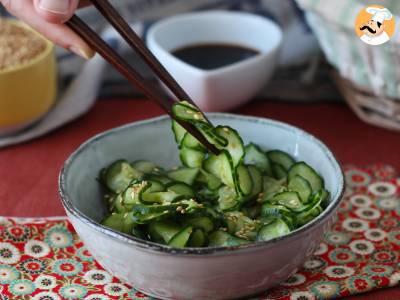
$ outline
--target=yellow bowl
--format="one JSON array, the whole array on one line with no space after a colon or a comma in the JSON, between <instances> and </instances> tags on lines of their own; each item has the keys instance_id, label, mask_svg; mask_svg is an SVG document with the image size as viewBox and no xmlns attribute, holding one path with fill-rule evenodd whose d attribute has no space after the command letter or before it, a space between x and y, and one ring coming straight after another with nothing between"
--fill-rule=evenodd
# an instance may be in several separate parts
<instances>
[{"instance_id":1,"label":"yellow bowl","mask_svg":"<svg viewBox=\"0 0 400 300\"><path fill-rule=\"evenodd\" d=\"M56 63L54 53L54 47L52 43L43 38L46 44L46 49L27 63L10 68L0 70L0 135L13 133L26 127L37 121L47 113L51 108L55 101L56 93ZM10 19L6 21L29 30L34 34L41 36L21 22Z\"/></svg>"}]
</instances>

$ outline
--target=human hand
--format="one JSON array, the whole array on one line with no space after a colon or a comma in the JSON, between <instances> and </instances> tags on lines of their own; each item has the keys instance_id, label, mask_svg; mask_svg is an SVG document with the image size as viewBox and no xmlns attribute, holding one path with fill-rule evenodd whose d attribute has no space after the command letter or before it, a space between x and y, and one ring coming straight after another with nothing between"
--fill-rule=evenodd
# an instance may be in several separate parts
<instances>
[{"instance_id":1,"label":"human hand","mask_svg":"<svg viewBox=\"0 0 400 300\"><path fill-rule=\"evenodd\" d=\"M64 24L74 13L77 8L83 6L87 5L89 1L69 0L0 0L0 2L7 10L10 13L29 25L44 36L56 44L73 52L87 59L91 58L94 54L93 50L76 34Z\"/></svg>"}]
</instances>

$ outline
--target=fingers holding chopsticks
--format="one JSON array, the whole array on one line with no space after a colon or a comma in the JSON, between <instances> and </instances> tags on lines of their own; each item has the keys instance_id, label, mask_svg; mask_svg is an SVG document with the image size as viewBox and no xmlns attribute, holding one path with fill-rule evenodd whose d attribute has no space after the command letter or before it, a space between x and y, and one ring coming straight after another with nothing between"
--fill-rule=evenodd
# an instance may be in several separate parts
<instances>
[{"instance_id":1,"label":"fingers holding chopsticks","mask_svg":"<svg viewBox=\"0 0 400 300\"><path fill-rule=\"evenodd\" d=\"M62 47L70 50L76 54L86 59L90 58L94 55L94 51L76 34L73 31L63 24L65 22L73 15L78 7L88 5L91 1L67 0L0 0L0 1L9 12L26 23L39 32L44 36L58 45Z\"/></svg>"}]
</instances>

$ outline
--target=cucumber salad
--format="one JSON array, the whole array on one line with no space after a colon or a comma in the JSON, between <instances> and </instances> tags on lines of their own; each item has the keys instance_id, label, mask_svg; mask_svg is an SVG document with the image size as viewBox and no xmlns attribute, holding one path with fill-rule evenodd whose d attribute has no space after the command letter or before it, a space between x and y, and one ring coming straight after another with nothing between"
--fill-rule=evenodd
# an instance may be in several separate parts
<instances>
[{"instance_id":1,"label":"cucumber salad","mask_svg":"<svg viewBox=\"0 0 400 300\"><path fill-rule=\"evenodd\" d=\"M285 235L311 221L321 213L329 201L329 193L324 187L324 179L310 166L304 162L297 162L288 154L279 150L266 150L253 143L245 145L237 131L227 126L212 127L202 113L188 102L183 101L174 105L173 114L177 119L189 122L199 130L220 152L219 156L210 153L190 134L176 122L172 120L172 128L178 145L183 166L169 170L164 169L149 161L141 160L133 162L118 160L100 171L99 180L106 190L105 198L110 213L101 221L103 225L118 231L146 240L179 248L186 247L203 247L234 246L261 241L265 241Z\"/></svg>"}]
</instances>

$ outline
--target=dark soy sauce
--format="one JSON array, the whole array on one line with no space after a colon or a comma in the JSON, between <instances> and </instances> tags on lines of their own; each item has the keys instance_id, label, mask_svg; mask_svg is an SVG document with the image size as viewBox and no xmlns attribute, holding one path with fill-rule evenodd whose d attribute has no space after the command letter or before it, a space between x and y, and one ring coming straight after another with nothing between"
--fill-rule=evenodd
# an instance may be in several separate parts
<instances>
[{"instance_id":1,"label":"dark soy sauce","mask_svg":"<svg viewBox=\"0 0 400 300\"><path fill-rule=\"evenodd\" d=\"M259 52L253 49L241 46L228 44L199 44L180 48L172 51L171 53L176 57L189 64L201 69L210 70L226 66L256 56Z\"/></svg>"}]
</instances>

